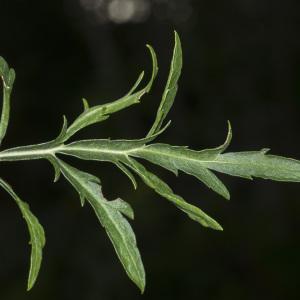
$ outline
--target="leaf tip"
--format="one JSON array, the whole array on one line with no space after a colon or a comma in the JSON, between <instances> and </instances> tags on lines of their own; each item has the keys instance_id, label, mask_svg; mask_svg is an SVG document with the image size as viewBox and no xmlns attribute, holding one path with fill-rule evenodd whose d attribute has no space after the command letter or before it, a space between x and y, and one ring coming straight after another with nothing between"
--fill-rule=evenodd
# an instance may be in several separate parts
<instances>
[{"instance_id":1,"label":"leaf tip","mask_svg":"<svg viewBox=\"0 0 300 300\"><path fill-rule=\"evenodd\" d=\"M59 182L57 181L61 178L60 177L61 172L60 171L58 172L55 171L55 173L53 181L54 183Z\"/></svg>"},{"instance_id":2,"label":"leaf tip","mask_svg":"<svg viewBox=\"0 0 300 300\"><path fill-rule=\"evenodd\" d=\"M181 43L179 34L178 33L175 29L174 31L175 41L179 43Z\"/></svg>"},{"instance_id":3,"label":"leaf tip","mask_svg":"<svg viewBox=\"0 0 300 300\"><path fill-rule=\"evenodd\" d=\"M153 69L151 81L149 82L152 82L154 81L154 79L156 76L158 72L158 66L157 57L154 49L150 44L146 44L146 46L150 52L152 60ZM151 83L150 87L153 84Z\"/></svg>"},{"instance_id":4,"label":"leaf tip","mask_svg":"<svg viewBox=\"0 0 300 300\"><path fill-rule=\"evenodd\" d=\"M224 231L223 227L222 226L218 224L218 227L215 228L215 230L220 231Z\"/></svg>"},{"instance_id":5,"label":"leaf tip","mask_svg":"<svg viewBox=\"0 0 300 300\"><path fill-rule=\"evenodd\" d=\"M35 281L37 280L29 278L28 280L27 287L27 292L30 292L31 291L35 284Z\"/></svg>"},{"instance_id":6,"label":"leaf tip","mask_svg":"<svg viewBox=\"0 0 300 300\"><path fill-rule=\"evenodd\" d=\"M226 139L224 143L220 147L216 148L219 149L220 152L218 153L223 153L229 146L231 142L232 138L232 129L230 121L228 119L227 123L228 125L228 129Z\"/></svg>"},{"instance_id":7,"label":"leaf tip","mask_svg":"<svg viewBox=\"0 0 300 300\"><path fill-rule=\"evenodd\" d=\"M138 280L134 280L135 285L136 284L140 291L141 295L143 295L145 291L146 283L146 282L145 278L139 278Z\"/></svg>"},{"instance_id":8,"label":"leaf tip","mask_svg":"<svg viewBox=\"0 0 300 300\"><path fill-rule=\"evenodd\" d=\"M80 201L81 207L84 207L85 203L85 199L84 195L80 194L79 197L80 195Z\"/></svg>"},{"instance_id":9,"label":"leaf tip","mask_svg":"<svg viewBox=\"0 0 300 300\"><path fill-rule=\"evenodd\" d=\"M228 119L227 121L228 129L227 137L225 143L228 147L231 142L232 138L232 128L231 123Z\"/></svg>"},{"instance_id":10,"label":"leaf tip","mask_svg":"<svg viewBox=\"0 0 300 300\"><path fill-rule=\"evenodd\" d=\"M88 110L90 107L88 102L87 99L83 98L82 99L84 110L84 111Z\"/></svg>"},{"instance_id":11,"label":"leaf tip","mask_svg":"<svg viewBox=\"0 0 300 300\"><path fill-rule=\"evenodd\" d=\"M207 227L208 227L214 230L219 231L223 231L223 227L215 220L209 217L210 219L208 223L207 222Z\"/></svg>"},{"instance_id":12,"label":"leaf tip","mask_svg":"<svg viewBox=\"0 0 300 300\"><path fill-rule=\"evenodd\" d=\"M216 221L212 219L209 225L210 228L217 231L223 231L223 227Z\"/></svg>"},{"instance_id":13,"label":"leaf tip","mask_svg":"<svg viewBox=\"0 0 300 300\"><path fill-rule=\"evenodd\" d=\"M145 286L144 286L140 288L141 295L143 295L145 291Z\"/></svg>"},{"instance_id":14,"label":"leaf tip","mask_svg":"<svg viewBox=\"0 0 300 300\"><path fill-rule=\"evenodd\" d=\"M272 149L269 148L264 148L260 150L261 154L265 155L266 154Z\"/></svg>"},{"instance_id":15,"label":"leaf tip","mask_svg":"<svg viewBox=\"0 0 300 300\"><path fill-rule=\"evenodd\" d=\"M229 201L231 197L229 192L228 191L224 194L224 198Z\"/></svg>"}]
</instances>

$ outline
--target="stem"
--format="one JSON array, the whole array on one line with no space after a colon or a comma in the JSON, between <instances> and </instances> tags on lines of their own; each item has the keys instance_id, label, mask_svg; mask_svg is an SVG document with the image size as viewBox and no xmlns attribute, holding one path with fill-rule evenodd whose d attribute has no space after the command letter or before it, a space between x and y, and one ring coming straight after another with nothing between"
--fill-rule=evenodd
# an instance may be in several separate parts
<instances>
[{"instance_id":1,"label":"stem","mask_svg":"<svg viewBox=\"0 0 300 300\"><path fill-rule=\"evenodd\" d=\"M35 145L24 146L8 149L0 152L0 161L20 161L25 160L46 159L50 156L54 157L56 153L63 149L63 145L56 145L52 142L47 142L49 143L46 143Z\"/></svg>"}]
</instances>

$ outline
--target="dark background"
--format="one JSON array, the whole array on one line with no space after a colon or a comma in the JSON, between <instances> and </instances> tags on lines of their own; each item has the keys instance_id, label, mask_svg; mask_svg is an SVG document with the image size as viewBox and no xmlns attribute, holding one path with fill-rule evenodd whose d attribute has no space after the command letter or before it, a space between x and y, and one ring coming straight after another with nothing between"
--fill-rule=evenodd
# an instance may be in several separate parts
<instances>
[{"instance_id":1,"label":"dark background","mask_svg":"<svg viewBox=\"0 0 300 300\"><path fill-rule=\"evenodd\" d=\"M11 120L4 148L46 141L56 136L61 126L63 113L71 122L82 110L81 98L86 97L92 106L115 99L125 94L143 68L149 76L151 66L145 43L151 43L157 51L160 68L159 77L150 96L144 97L141 104L114 115L107 121L85 130L76 137L141 138L150 127L166 80L173 46L173 29L177 30L181 36L184 53L184 67L178 95L170 115L173 124L159 140L177 145L189 145L196 149L217 146L223 142L226 132L226 119L232 120L234 138L229 151L256 150L266 147L272 148L272 153L300 159L299 131L300 127L300 1L266 1L236 0L227 1L97 0L32 1L0 0L0 54L16 69L17 77L12 102ZM28 202L46 230L47 240L42 268L36 285L30 293L25 292L30 251L26 226L12 199L4 191L0 192L0 300L51 299L193 299L220 300L299 299L300 240L298 232L300 225L300 185L259 180L251 181L221 176L231 191L232 200L228 203L194 179L182 174L177 178L159 168L153 167L175 190L189 201L198 205L221 222L225 230L221 233L205 229L189 219L174 207L140 183L136 193L124 175L108 164L69 160L82 169L93 173L102 179L105 195L110 199L120 196L131 203L135 210L136 218L133 224L147 273L147 288L143 297L126 276L92 210L87 206L82 210L77 193L63 179L53 185L53 171L46 161L1 163L1 176L11 183L22 199Z\"/></svg>"}]
</instances>

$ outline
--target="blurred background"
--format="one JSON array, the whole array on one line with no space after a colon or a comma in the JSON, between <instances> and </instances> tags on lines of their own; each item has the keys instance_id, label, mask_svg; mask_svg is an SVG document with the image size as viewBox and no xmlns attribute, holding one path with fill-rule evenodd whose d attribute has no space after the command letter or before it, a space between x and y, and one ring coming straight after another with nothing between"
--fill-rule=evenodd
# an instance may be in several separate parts
<instances>
[{"instance_id":1,"label":"blurred background","mask_svg":"<svg viewBox=\"0 0 300 300\"><path fill-rule=\"evenodd\" d=\"M233 140L229 151L254 150L269 146L273 153L300 159L299 131L300 127L300 1L261 1L239 0L219 1L193 0L81 0L45 1L0 0L0 53L18 73L12 100L11 120L3 148L47 141L55 137L61 128L63 113L71 122L82 110L81 97L87 98L92 106L124 96L143 68L150 75L151 61L144 44L151 43L158 54L160 72L152 93L144 98L141 104L113 115L108 121L81 131L75 138L142 138L151 125L166 81L173 47L173 29L177 30L181 36L184 54L184 66L178 95L170 115L172 126L158 140L176 145L189 145L195 149L217 146L223 142L226 134L226 120L231 120L233 128ZM1 176L10 182L22 199L29 203L45 228L47 239L41 272L36 285L30 293L25 293L30 251L27 229L13 200L0 190L0 300L69 299L113 299L193 299L220 300L299 299L300 240L298 232L300 225L300 185L259 180L251 181L220 175L231 192L231 201L227 202L191 177L181 174L179 178L156 167L150 167L172 186L175 192L202 208L222 223L225 230L221 233L205 229L189 219L165 200L140 183L135 192L126 177L109 164L69 160L73 164L100 177L108 200L119 196L131 203L137 216L133 224L147 273L147 288L143 297L130 281L121 267L109 241L89 206L81 208L78 195L63 178L54 186L51 166L45 161L1 163Z\"/></svg>"}]
</instances>

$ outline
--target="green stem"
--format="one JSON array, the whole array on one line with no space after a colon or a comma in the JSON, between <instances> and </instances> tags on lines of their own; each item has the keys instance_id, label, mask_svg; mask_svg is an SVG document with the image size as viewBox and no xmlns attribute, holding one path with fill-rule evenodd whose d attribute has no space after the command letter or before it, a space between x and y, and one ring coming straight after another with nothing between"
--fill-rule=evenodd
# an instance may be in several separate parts
<instances>
[{"instance_id":1,"label":"green stem","mask_svg":"<svg viewBox=\"0 0 300 300\"><path fill-rule=\"evenodd\" d=\"M63 145L55 145L51 142L47 142L49 143L46 143L35 145L24 146L8 149L0 152L0 161L19 161L26 160L45 159L49 157L50 156L55 156L56 153L63 148Z\"/></svg>"}]
</instances>

